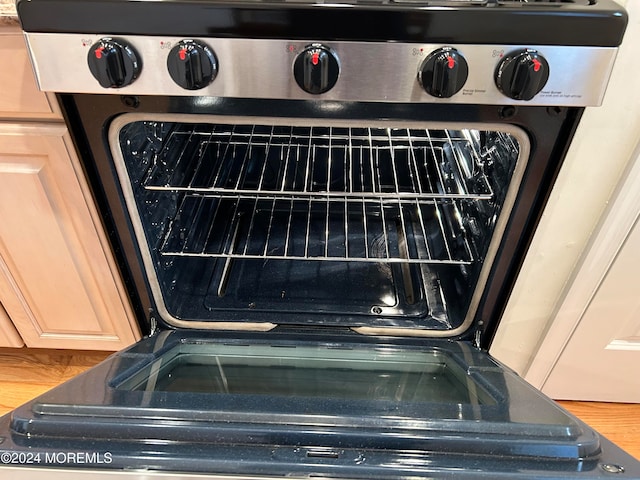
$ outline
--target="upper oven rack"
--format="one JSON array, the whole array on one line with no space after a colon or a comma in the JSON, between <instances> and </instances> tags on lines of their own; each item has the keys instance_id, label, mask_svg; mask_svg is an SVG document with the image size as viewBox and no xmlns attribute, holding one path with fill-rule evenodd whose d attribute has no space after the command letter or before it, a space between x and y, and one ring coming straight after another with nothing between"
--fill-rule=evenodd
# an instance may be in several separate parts
<instances>
[{"instance_id":1,"label":"upper oven rack","mask_svg":"<svg viewBox=\"0 0 640 480\"><path fill-rule=\"evenodd\" d=\"M444 198L491 199L493 192L481 163L478 142L466 131L415 129L270 126L253 125L192 125L190 129L173 131L142 180L145 189L179 191L217 196L226 195L241 198L331 198L421 201Z\"/></svg>"}]
</instances>

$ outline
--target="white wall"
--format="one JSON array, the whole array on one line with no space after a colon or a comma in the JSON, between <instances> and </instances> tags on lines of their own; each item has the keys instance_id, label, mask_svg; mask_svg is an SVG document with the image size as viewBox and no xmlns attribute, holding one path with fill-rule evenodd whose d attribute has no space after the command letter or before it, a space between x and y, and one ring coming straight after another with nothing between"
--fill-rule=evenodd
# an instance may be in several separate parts
<instances>
[{"instance_id":1,"label":"white wall","mask_svg":"<svg viewBox=\"0 0 640 480\"><path fill-rule=\"evenodd\" d=\"M619 0L629 12L629 25L619 53L602 107L588 108L584 115L548 203L490 351L496 357L521 374L525 374L543 336L553 319L555 309L561 299L577 262L598 222L640 138L640 68L635 47L640 44L640 2L636 0L627 1Z\"/></svg>"}]
</instances>

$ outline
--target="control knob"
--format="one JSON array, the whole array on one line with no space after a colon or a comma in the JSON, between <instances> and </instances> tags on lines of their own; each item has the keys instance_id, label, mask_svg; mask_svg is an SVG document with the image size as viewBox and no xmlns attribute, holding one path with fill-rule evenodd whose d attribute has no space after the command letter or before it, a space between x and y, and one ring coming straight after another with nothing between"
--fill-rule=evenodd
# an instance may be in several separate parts
<instances>
[{"instance_id":1,"label":"control knob","mask_svg":"<svg viewBox=\"0 0 640 480\"><path fill-rule=\"evenodd\" d=\"M435 97L442 98L448 98L452 96L462 89L468 77L468 66L466 60L456 49L449 47L444 47L434 51L425 59L420 68L417 78L427 93Z\"/></svg>"},{"instance_id":2,"label":"control knob","mask_svg":"<svg viewBox=\"0 0 640 480\"><path fill-rule=\"evenodd\" d=\"M200 42L192 40L182 40L172 48L167 58L167 68L171 77L175 83L187 90L195 90L203 88L210 84L216 77L218 69L218 65L217 60L212 50L206 45Z\"/></svg>"},{"instance_id":3,"label":"control knob","mask_svg":"<svg viewBox=\"0 0 640 480\"><path fill-rule=\"evenodd\" d=\"M293 69L294 77L298 85L307 92L313 94L321 94L330 90L336 83L338 79L340 70L338 58L334 52L327 47L320 44L313 44L306 47L295 59Z\"/></svg>"},{"instance_id":4,"label":"control knob","mask_svg":"<svg viewBox=\"0 0 640 480\"><path fill-rule=\"evenodd\" d=\"M103 38L90 47L87 59L89 68L92 74L104 88L122 88L132 83L139 75L141 68L141 63L138 56L132 46L122 40L111 38Z\"/></svg>"},{"instance_id":5,"label":"control knob","mask_svg":"<svg viewBox=\"0 0 640 480\"><path fill-rule=\"evenodd\" d=\"M502 60L496 69L495 80L496 85L501 92L507 96L516 100L530 100L543 89L549 77L549 66L545 58L535 50L527 49L509 53Z\"/></svg>"}]
</instances>

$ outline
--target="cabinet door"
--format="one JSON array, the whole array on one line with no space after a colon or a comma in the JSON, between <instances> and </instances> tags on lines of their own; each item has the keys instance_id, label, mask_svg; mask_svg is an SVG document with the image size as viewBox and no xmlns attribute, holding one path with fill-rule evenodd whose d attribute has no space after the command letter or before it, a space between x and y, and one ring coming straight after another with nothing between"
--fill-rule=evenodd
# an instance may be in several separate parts
<instances>
[{"instance_id":1,"label":"cabinet door","mask_svg":"<svg viewBox=\"0 0 640 480\"><path fill-rule=\"evenodd\" d=\"M25 125L0 125L0 299L26 345L33 347L117 350L137 340L139 334L115 265L93 205L77 159L71 149L64 125Z\"/></svg>"},{"instance_id":2,"label":"cabinet door","mask_svg":"<svg viewBox=\"0 0 640 480\"><path fill-rule=\"evenodd\" d=\"M542 388L545 393L559 399L640 403L640 377L636 369L640 362L640 298L638 286L638 272L640 268L640 142L638 142L633 160L622 176L617 190L611 198L607 209L588 246L542 343L526 374L525 379Z\"/></svg>"},{"instance_id":3,"label":"cabinet door","mask_svg":"<svg viewBox=\"0 0 640 480\"><path fill-rule=\"evenodd\" d=\"M576 327L545 382L543 391L554 398L586 400L640 403L640 378L636 369L640 362L640 299L638 295L638 270L640 266L640 224L637 219L633 227L585 309L579 312L579 319Z\"/></svg>"}]
</instances>

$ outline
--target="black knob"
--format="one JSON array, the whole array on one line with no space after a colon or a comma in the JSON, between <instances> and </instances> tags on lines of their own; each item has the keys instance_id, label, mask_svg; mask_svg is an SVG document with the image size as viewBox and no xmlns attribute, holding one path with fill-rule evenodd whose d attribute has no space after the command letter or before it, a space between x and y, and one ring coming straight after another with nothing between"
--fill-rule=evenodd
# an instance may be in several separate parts
<instances>
[{"instance_id":1,"label":"black knob","mask_svg":"<svg viewBox=\"0 0 640 480\"><path fill-rule=\"evenodd\" d=\"M528 49L513 52L504 57L498 66L495 76L495 83L499 90L508 97L518 100L530 100L543 89L549 77L549 66L545 58L536 51Z\"/></svg>"},{"instance_id":2,"label":"black knob","mask_svg":"<svg viewBox=\"0 0 640 480\"><path fill-rule=\"evenodd\" d=\"M449 98L462 89L468 77L468 66L466 61L462 55L456 49L449 47L444 47L432 52L424 61L421 66L418 76L419 81L427 93L435 97L442 98Z\"/></svg>"},{"instance_id":3,"label":"black knob","mask_svg":"<svg viewBox=\"0 0 640 480\"><path fill-rule=\"evenodd\" d=\"M89 68L92 74L104 88L122 88L132 83L139 75L141 68L141 63L139 58L132 46L122 40L111 38L103 38L90 47L87 59Z\"/></svg>"},{"instance_id":4,"label":"black knob","mask_svg":"<svg viewBox=\"0 0 640 480\"><path fill-rule=\"evenodd\" d=\"M313 94L321 94L326 92L332 88L337 82L340 70L338 58L328 47L318 44L313 44L305 48L303 52L298 55L295 60L293 70L296 81L301 88L307 92Z\"/></svg>"},{"instance_id":5,"label":"black knob","mask_svg":"<svg viewBox=\"0 0 640 480\"><path fill-rule=\"evenodd\" d=\"M189 90L195 90L203 88L210 84L216 78L218 67L217 60L212 50L206 44L192 40L183 40L178 43L169 53L167 60L167 67L170 75L174 82L183 88Z\"/></svg>"}]
</instances>

